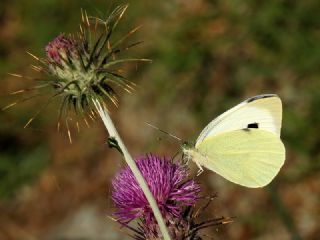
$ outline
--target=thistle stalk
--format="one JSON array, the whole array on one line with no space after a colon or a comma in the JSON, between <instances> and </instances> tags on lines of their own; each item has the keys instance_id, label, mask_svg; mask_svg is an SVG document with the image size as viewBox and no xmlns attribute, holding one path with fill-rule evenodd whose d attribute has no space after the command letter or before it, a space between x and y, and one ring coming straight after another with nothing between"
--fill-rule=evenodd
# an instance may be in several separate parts
<instances>
[{"instance_id":1,"label":"thistle stalk","mask_svg":"<svg viewBox=\"0 0 320 240\"><path fill-rule=\"evenodd\" d=\"M83 117L83 121L87 124L85 117L86 112L92 113L97 110L110 136L115 139L128 165L132 171L148 202L160 229L163 239L167 240L171 239L164 220L162 216L156 201L149 188L144 178L120 137L109 115L104 103L105 101L109 101L118 107L118 102L117 95L114 89L115 86L129 92L133 89L134 84L129 81L115 69L115 65L127 62L138 61L146 62L149 59L133 58L119 58L118 54L140 43L140 42L133 43L128 46L122 46L122 42L137 30L138 28L133 29L124 37L114 43L111 36L127 8L129 5L122 5L115 8L105 20L95 17L91 17L87 15L86 11L81 11L82 21L80 25L80 31L75 34L60 34L45 47L47 58L43 59L30 54L34 58L38 61L39 66L32 66L36 71L45 73L51 77L46 81L48 86L54 89L55 93L49 98L45 106L49 104L52 99L59 97L62 99L59 115L58 128L59 130L61 118L65 118L65 124L67 128L70 142L71 144L71 136L68 124L68 114L69 110L73 110L77 116ZM30 124L35 117L39 114L42 108L27 122L26 126ZM17 104L17 101L4 108L9 108ZM26 90L20 90L13 93L15 94L24 92ZM32 88L31 89L41 88L41 84ZM12 74L17 77L22 77L21 75ZM29 99L21 99L25 101Z\"/></svg>"},{"instance_id":2,"label":"thistle stalk","mask_svg":"<svg viewBox=\"0 0 320 240\"><path fill-rule=\"evenodd\" d=\"M169 233L163 218L154 197L151 192L145 180L135 162L131 156L116 129L110 117L106 108L100 104L99 100L94 99L93 101L95 106L110 136L111 137L115 138L123 154L125 160L132 171L146 198L150 205L158 224L164 240L171 240Z\"/></svg>"}]
</instances>

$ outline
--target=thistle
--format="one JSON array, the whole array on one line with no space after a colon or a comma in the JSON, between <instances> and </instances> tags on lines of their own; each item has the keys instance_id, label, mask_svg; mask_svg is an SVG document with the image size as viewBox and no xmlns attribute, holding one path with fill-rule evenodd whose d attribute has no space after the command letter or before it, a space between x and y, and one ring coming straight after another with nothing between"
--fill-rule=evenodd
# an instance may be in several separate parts
<instances>
[{"instance_id":1,"label":"thistle","mask_svg":"<svg viewBox=\"0 0 320 240\"><path fill-rule=\"evenodd\" d=\"M110 102L117 107L119 106L116 88L131 92L134 88L135 84L126 79L122 74L120 68L115 67L122 63L133 61L149 61L148 59L132 58L119 58L119 53L128 50L128 49L141 43L142 42L136 42L125 46L121 43L140 28L136 27L123 37L115 41L111 38L113 33L128 6L127 5L117 7L105 20L94 17L89 17L85 11L82 11L82 19L79 32L72 34L60 34L45 46L46 58L40 58L28 53L40 64L31 68L39 72L44 73L47 77L44 84L11 93L16 94L31 90L36 90L40 88L48 87L52 89L54 93L49 98L46 107L52 99L60 97L61 103L58 125L60 127L60 119L64 117L68 126L68 110L73 109L75 114L84 120L87 125L88 123L85 117L87 113L93 120L95 109L93 100L97 100L101 105L106 105ZM39 113L40 111L29 120L25 126L28 126ZM8 108L19 102L18 101L4 108ZM10 74L19 77L24 77L18 74ZM19 101L24 101L27 99L23 99ZM69 139L70 133L68 129Z\"/></svg>"},{"instance_id":2,"label":"thistle","mask_svg":"<svg viewBox=\"0 0 320 240\"><path fill-rule=\"evenodd\" d=\"M189 173L187 167L180 162L173 162L170 158L160 157L153 155L137 158L136 161L137 165L148 184L156 200L169 231L172 240L187 240L200 239L199 230L211 226L229 223L229 219L225 218L218 218L199 223L196 219L201 211L195 211L195 205L200 198L201 187L194 180L189 178ZM112 198L117 210L114 214L114 217L119 223L128 228L134 233L133 238L139 240L145 239L148 240L162 239L162 236L148 203L142 191L129 168L123 168L114 179L112 183L113 187ZM129 223L136 219L138 222L138 228L130 227Z\"/></svg>"},{"instance_id":3,"label":"thistle","mask_svg":"<svg viewBox=\"0 0 320 240\"><path fill-rule=\"evenodd\" d=\"M187 180L188 174L187 169L180 165L172 162L170 159L149 155L149 156L138 158L136 161L139 169L144 177L154 196L161 211L164 216L168 215L179 216L181 213L181 207L184 206L193 205L199 197L200 186L192 180ZM154 218L147 201L144 196L142 191L129 168L124 168L116 177L113 182L113 186L114 190L112 196L114 203L119 210L115 214L120 222L127 223L136 218L142 217L148 222Z\"/></svg>"},{"instance_id":4,"label":"thistle","mask_svg":"<svg viewBox=\"0 0 320 240\"><path fill-rule=\"evenodd\" d=\"M147 184L127 149L116 129L108 113L107 106L109 101L118 107L118 102L115 87L119 87L129 92L133 89L134 84L127 80L121 73L120 69L114 69L115 66L121 63L133 61L150 61L146 59L132 58L117 58L119 53L139 44L140 42L133 43L125 47L121 47L122 42L132 34L140 27L135 28L122 38L116 41L111 41L111 37L118 23L122 17L128 6L118 6L105 20L88 16L86 12L82 12L82 22L78 33L69 35L61 34L48 44L46 48L47 57L43 59L30 54L33 57L38 61L39 65L32 68L39 72L45 73L48 77L43 85L17 91L12 94L16 94L45 87L50 87L54 90L54 94L50 96L45 107L55 98L59 96L62 100L61 105L58 124L58 129L60 125L60 120L64 114L69 138L71 143L71 136L68 124L68 113L71 108L76 115L83 117L84 122L88 124L84 116L87 113L92 120L97 113L103 121L113 143L120 151L132 171L150 206L165 240L170 240L170 236L164 222L163 218L155 200L147 185ZM29 125L36 116L41 112L42 108L28 121L25 127ZM29 97L13 103L4 108L5 109L13 106L19 102L27 100L31 98ZM14 76L23 77L17 74L11 74Z\"/></svg>"}]
</instances>

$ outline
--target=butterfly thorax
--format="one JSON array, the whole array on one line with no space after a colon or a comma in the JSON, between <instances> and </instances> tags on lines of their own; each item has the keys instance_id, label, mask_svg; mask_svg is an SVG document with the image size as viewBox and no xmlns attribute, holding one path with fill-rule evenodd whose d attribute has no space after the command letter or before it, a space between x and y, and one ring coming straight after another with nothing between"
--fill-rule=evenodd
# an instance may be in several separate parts
<instances>
[{"instance_id":1,"label":"butterfly thorax","mask_svg":"<svg viewBox=\"0 0 320 240\"><path fill-rule=\"evenodd\" d=\"M203 164L202 164L204 160L205 162L206 157L195 148L193 144L186 142L182 145L182 148L185 160L189 161L190 160L191 160L196 163L200 170L201 169L202 171L202 167L201 166L205 165Z\"/></svg>"},{"instance_id":2,"label":"butterfly thorax","mask_svg":"<svg viewBox=\"0 0 320 240\"><path fill-rule=\"evenodd\" d=\"M190 155L193 150L194 150L194 144L190 142L186 141L184 141L181 146L182 150L184 155L189 158L192 155Z\"/></svg>"},{"instance_id":3,"label":"butterfly thorax","mask_svg":"<svg viewBox=\"0 0 320 240\"><path fill-rule=\"evenodd\" d=\"M192 149L194 149L193 143L192 145L190 142L184 141L181 146L183 154L183 157L187 159L188 160L190 160L191 156Z\"/></svg>"}]
</instances>

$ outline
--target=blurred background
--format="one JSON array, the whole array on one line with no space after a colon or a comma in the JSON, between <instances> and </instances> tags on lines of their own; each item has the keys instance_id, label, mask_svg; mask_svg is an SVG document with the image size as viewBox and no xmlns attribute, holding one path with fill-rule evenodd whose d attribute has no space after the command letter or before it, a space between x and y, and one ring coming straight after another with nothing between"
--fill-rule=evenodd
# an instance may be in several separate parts
<instances>
[{"instance_id":1,"label":"blurred background","mask_svg":"<svg viewBox=\"0 0 320 240\"><path fill-rule=\"evenodd\" d=\"M0 105L3 107L19 98L7 94L16 90L32 86L34 82L30 79L11 77L8 72L34 77L39 75L29 67L35 63L26 50L44 58L45 45L61 32L76 32L80 21L80 9L86 9L89 15L104 16L117 4L129 3L130 7L121 21L114 39L118 38L137 26L143 26L127 43L143 39L143 43L126 55L153 59L153 64L130 65L125 69L128 77L138 85L134 94L121 94L120 109L111 109L111 114L131 153L136 157L149 152L172 156L179 150L179 144L173 140L148 127L144 122L149 122L186 140L194 140L204 126L216 116L248 97L263 93L277 93L283 101L284 113L282 137L287 149L287 160L280 173L269 187L262 189L248 189L230 183L213 173L205 171L198 179L204 190L204 195L216 193L218 196L203 217L236 216L235 222L222 228L208 228L202 233L215 239L320 239L320 110L320 2L315 0L301 1L282 0L258 1L181 0L169 1L116 1L96 0L92 1L36 0L0 0ZM82 126L79 134L71 128L74 143L70 144L65 131L57 132L58 102L47 107L28 128L24 129L24 125L43 104L43 98L34 98L0 114L0 240L34 240L38 239L63 240L128 239L123 229L107 217L114 211L110 196L112 178L124 164L116 151L105 145L107 134L100 121L90 123L90 127ZM197 171L195 164L190 163L193 173Z\"/></svg>"}]
</instances>

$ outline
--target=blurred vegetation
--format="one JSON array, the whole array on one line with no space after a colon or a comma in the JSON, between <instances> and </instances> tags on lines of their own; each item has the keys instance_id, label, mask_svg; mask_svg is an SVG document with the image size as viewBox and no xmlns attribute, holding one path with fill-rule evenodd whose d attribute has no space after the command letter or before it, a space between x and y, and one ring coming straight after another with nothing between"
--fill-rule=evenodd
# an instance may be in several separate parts
<instances>
[{"instance_id":1,"label":"blurred vegetation","mask_svg":"<svg viewBox=\"0 0 320 240\"><path fill-rule=\"evenodd\" d=\"M106 16L114 5L128 2L130 6L115 35L115 40L137 26L142 25L142 29L131 40L144 40L144 44L132 50L129 55L153 59L154 63L126 67L127 76L139 85L135 94L122 96L120 110L112 110L113 117L118 123L120 130L134 154L142 154L149 151L165 153L176 152L178 146L167 141L155 141L157 134L145 126L144 122L149 121L186 139L194 139L202 128L217 115L248 97L263 93L277 93L283 101L284 115L282 136L287 150L287 160L284 168L277 177L270 195L262 190L249 190L233 186L208 173L201 176L200 180L209 192L218 192L221 198L217 200L221 205L213 214L237 215L238 220L224 231L223 239L289 239L293 238L316 239L320 234L320 199L319 179L320 159L320 79L320 20L318 16L320 9L320 2L315 0L302 1L276 0L265 1L213 0L185 1L181 0L169 1L115 1L10 0L1 0L0 5L0 79L1 107L17 99L7 93L32 85L32 80L15 78L5 73L12 72L34 77L39 76L28 67L35 62L24 51L29 51L39 56L44 56L44 46L60 32L76 32L80 18L80 9L86 9L90 15ZM0 239L26 239L24 232L43 239L51 229L85 202L105 201L106 188L117 169L111 167L120 160L102 145L107 135L95 124L75 135L76 142L70 146L64 133L56 133L57 111L58 103L51 105L37 118L30 128L23 129L24 125L44 100L36 98L0 114L0 186L0 210L4 211L0 219ZM24 231L1 230L8 223ZM53 174L60 187L48 180ZM96 202L103 210L106 205ZM26 193L26 189L32 189L30 195Z\"/></svg>"}]
</instances>

